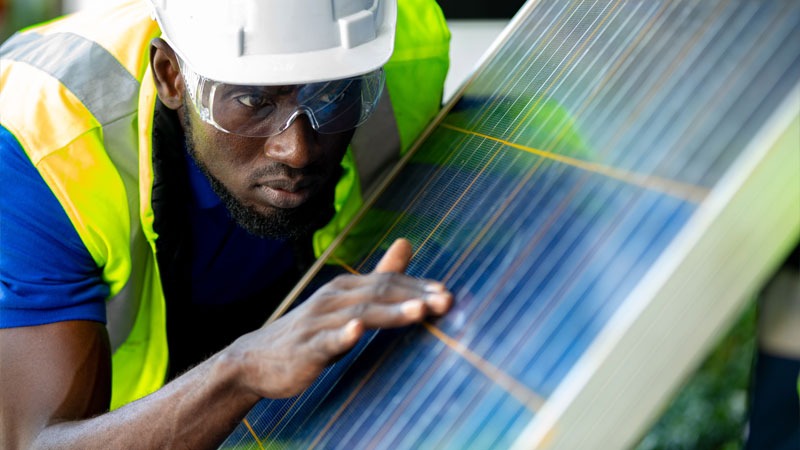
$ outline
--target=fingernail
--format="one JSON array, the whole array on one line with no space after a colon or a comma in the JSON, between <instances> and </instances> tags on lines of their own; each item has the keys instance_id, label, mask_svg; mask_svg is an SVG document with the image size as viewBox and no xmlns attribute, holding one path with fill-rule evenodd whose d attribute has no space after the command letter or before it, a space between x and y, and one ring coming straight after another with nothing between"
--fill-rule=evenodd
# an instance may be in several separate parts
<instances>
[{"instance_id":1,"label":"fingernail","mask_svg":"<svg viewBox=\"0 0 800 450\"><path fill-rule=\"evenodd\" d=\"M437 309L442 309L447 305L451 298L450 294L446 293L430 293L425 295L425 300L430 304Z\"/></svg>"},{"instance_id":2,"label":"fingernail","mask_svg":"<svg viewBox=\"0 0 800 450\"><path fill-rule=\"evenodd\" d=\"M441 293L446 291L446 288L444 284L436 282L430 282L426 284L424 288L425 292L432 293Z\"/></svg>"},{"instance_id":3,"label":"fingernail","mask_svg":"<svg viewBox=\"0 0 800 450\"><path fill-rule=\"evenodd\" d=\"M418 316L422 313L424 308L424 304L420 299L416 299L406 301L401 304L401 310L405 316L410 316L414 317Z\"/></svg>"}]
</instances>

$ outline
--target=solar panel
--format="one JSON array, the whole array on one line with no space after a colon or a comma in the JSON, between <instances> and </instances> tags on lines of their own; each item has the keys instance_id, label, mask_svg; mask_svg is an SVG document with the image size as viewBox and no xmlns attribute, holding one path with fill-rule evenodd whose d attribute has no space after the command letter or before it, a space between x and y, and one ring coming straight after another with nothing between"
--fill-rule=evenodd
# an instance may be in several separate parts
<instances>
[{"instance_id":1,"label":"solar panel","mask_svg":"<svg viewBox=\"0 0 800 450\"><path fill-rule=\"evenodd\" d=\"M377 192L355 223L319 261L285 304L301 299L340 272L369 273L394 239L406 236L416 247L409 274L443 280L455 295L455 306L446 316L407 329L370 332L349 354L325 371L311 388L293 399L260 401L222 446L226 448L616 448L632 446L672 392L800 236L800 5L797 1L546 1L528 1L474 74Z\"/></svg>"}]
</instances>

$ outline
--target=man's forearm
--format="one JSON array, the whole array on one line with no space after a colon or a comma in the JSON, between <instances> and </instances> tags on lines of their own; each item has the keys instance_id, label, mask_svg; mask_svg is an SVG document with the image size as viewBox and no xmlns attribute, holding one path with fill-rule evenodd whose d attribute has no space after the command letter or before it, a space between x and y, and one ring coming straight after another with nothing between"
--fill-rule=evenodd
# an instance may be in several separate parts
<instances>
[{"instance_id":1,"label":"man's forearm","mask_svg":"<svg viewBox=\"0 0 800 450\"><path fill-rule=\"evenodd\" d=\"M260 397L246 391L236 382L239 363L224 350L174 380L156 392L111 412L81 421L50 424L38 436L32 448L74 448L78 449L143 448L215 448L233 429Z\"/></svg>"}]
</instances>

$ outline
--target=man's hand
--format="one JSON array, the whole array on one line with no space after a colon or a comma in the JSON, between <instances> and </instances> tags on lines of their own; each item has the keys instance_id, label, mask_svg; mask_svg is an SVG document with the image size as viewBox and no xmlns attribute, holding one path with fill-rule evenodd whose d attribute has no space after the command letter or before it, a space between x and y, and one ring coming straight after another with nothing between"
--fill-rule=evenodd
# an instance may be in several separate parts
<instances>
[{"instance_id":1,"label":"man's hand","mask_svg":"<svg viewBox=\"0 0 800 450\"><path fill-rule=\"evenodd\" d=\"M440 283L419 280L403 275L412 254L408 241L400 240L393 244L373 273L365 276L341 276L324 286L296 309L270 325L242 337L231 345L146 397L109 413L100 414L108 406L111 356L105 326L96 322L76 321L0 330L0 448L215 448L261 397L285 397L300 393L314 381L324 368L353 346L368 328L397 327L422 321L426 316L443 314L451 307L452 297Z\"/></svg>"},{"instance_id":2,"label":"man's hand","mask_svg":"<svg viewBox=\"0 0 800 450\"><path fill-rule=\"evenodd\" d=\"M409 263L412 252L408 241L401 239L394 242L372 273L368 275L341 275L322 287L306 301L288 314L265 327L242 337L228 348L234 361L241 364L240 385L260 397L279 398L299 394L313 382L325 367L354 346L367 329L398 327L420 322L428 316L444 314L452 305L452 296L441 283L413 278L403 274Z\"/></svg>"}]
</instances>

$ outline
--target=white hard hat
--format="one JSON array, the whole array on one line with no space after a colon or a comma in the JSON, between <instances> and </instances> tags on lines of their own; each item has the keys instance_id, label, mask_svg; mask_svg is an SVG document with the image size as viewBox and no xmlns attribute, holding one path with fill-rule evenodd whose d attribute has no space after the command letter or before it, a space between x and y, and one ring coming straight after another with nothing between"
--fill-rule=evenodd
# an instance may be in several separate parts
<instances>
[{"instance_id":1,"label":"white hard hat","mask_svg":"<svg viewBox=\"0 0 800 450\"><path fill-rule=\"evenodd\" d=\"M150 0L154 7L154 15L161 28L163 37L190 68L206 78L230 84L263 85L299 84L344 78L363 74L381 67L389 58L393 50L397 9L396 0Z\"/></svg>"}]
</instances>

